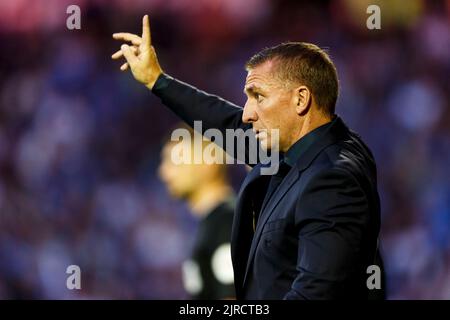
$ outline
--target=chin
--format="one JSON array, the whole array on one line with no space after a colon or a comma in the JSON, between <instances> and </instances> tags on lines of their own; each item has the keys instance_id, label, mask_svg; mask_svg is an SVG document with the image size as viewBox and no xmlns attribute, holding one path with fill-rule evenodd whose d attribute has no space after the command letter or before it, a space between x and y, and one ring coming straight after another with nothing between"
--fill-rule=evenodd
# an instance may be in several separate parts
<instances>
[{"instance_id":1,"label":"chin","mask_svg":"<svg viewBox=\"0 0 450 320\"><path fill-rule=\"evenodd\" d=\"M266 144L261 144L261 148L265 151L270 151L271 150L271 146Z\"/></svg>"},{"instance_id":2,"label":"chin","mask_svg":"<svg viewBox=\"0 0 450 320\"><path fill-rule=\"evenodd\" d=\"M260 146L264 151L268 151L271 150L271 145L269 144L267 139L263 139L261 140L260 141Z\"/></svg>"},{"instance_id":3,"label":"chin","mask_svg":"<svg viewBox=\"0 0 450 320\"><path fill-rule=\"evenodd\" d=\"M262 150L267 151L272 151L275 149L277 149L277 144L273 145L273 137L270 135L269 135L267 131L262 131L258 136L259 143Z\"/></svg>"}]
</instances>

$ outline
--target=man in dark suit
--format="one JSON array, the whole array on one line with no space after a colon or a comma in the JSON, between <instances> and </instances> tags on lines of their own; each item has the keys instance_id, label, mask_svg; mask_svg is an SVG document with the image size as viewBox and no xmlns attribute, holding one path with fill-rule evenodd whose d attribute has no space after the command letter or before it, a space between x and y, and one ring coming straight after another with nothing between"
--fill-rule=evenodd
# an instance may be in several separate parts
<instances>
[{"instance_id":1,"label":"man in dark suit","mask_svg":"<svg viewBox=\"0 0 450 320\"><path fill-rule=\"evenodd\" d=\"M121 70L131 69L134 77L162 99L163 103L191 126L195 120L202 120L203 129L215 128L225 133L226 129L252 128L262 148L282 154L278 172L272 176L260 174L264 165L257 163L244 181L238 196L232 234L232 254L236 292L238 299L317 299L384 298L384 285L374 288L369 285L367 269L374 267L383 275L383 270L378 251L378 237L380 226L380 209L376 178L376 167L372 154L357 134L349 130L334 110L338 94L337 72L334 65L326 53L315 45L304 43L288 43L265 49L251 58L246 66L248 72L245 88L248 99L243 109L214 95L210 95L163 73L151 43L148 17L144 16L142 37L125 33L113 34L114 39L132 42L132 46L124 45L112 58L125 57L126 61ZM272 132L278 132L277 144L273 145Z\"/></svg>"}]
</instances>

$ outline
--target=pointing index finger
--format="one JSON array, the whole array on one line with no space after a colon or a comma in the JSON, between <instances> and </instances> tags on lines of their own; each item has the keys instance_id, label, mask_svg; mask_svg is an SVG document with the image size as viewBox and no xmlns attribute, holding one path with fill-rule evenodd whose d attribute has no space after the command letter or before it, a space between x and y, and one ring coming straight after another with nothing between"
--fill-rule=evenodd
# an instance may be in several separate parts
<instances>
[{"instance_id":1,"label":"pointing index finger","mask_svg":"<svg viewBox=\"0 0 450 320\"><path fill-rule=\"evenodd\" d=\"M142 23L143 23L142 38L142 40L144 44L150 46L151 44L151 37L150 30L149 19L148 15L144 15Z\"/></svg>"}]
</instances>

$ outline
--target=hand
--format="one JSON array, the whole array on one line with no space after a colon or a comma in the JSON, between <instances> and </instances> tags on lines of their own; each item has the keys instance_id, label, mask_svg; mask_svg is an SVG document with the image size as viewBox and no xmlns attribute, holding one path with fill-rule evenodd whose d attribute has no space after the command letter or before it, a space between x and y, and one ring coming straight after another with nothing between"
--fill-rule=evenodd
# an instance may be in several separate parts
<instances>
[{"instance_id":1,"label":"hand","mask_svg":"<svg viewBox=\"0 0 450 320\"><path fill-rule=\"evenodd\" d=\"M132 73L135 79L143 84L151 90L159 76L163 72L158 62L154 47L151 44L150 28L148 15L145 15L142 22L143 26L142 37L129 33L117 33L113 34L113 39L124 41L131 42L131 46L126 44L122 45L120 50L112 55L112 59L117 59L124 57L127 61L120 68L120 70L125 71L130 67Z\"/></svg>"}]
</instances>

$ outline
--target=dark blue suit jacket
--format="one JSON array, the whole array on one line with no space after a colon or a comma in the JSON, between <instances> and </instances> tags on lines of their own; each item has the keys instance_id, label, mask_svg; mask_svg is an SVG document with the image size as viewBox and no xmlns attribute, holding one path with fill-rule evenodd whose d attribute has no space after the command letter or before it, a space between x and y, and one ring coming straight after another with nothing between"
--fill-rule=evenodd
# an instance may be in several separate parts
<instances>
[{"instance_id":1,"label":"dark blue suit jacket","mask_svg":"<svg viewBox=\"0 0 450 320\"><path fill-rule=\"evenodd\" d=\"M353 299L384 298L384 281L381 289L369 290L366 283L369 276L366 271L368 266L376 264L383 270L378 251L378 237L380 226L380 207L377 189L375 162L370 151L356 134L349 130L339 117L335 118L329 127L305 150L267 202L263 203L271 176L261 174L262 164L257 164L248 175L242 185L238 196L232 232L232 253L237 299ZM251 128L242 122L242 108L162 74L153 88L153 92L162 99L163 103L190 125L196 120L202 120L203 130L215 128L224 133L226 129ZM253 218L259 216L255 232L253 228Z\"/></svg>"}]
</instances>

